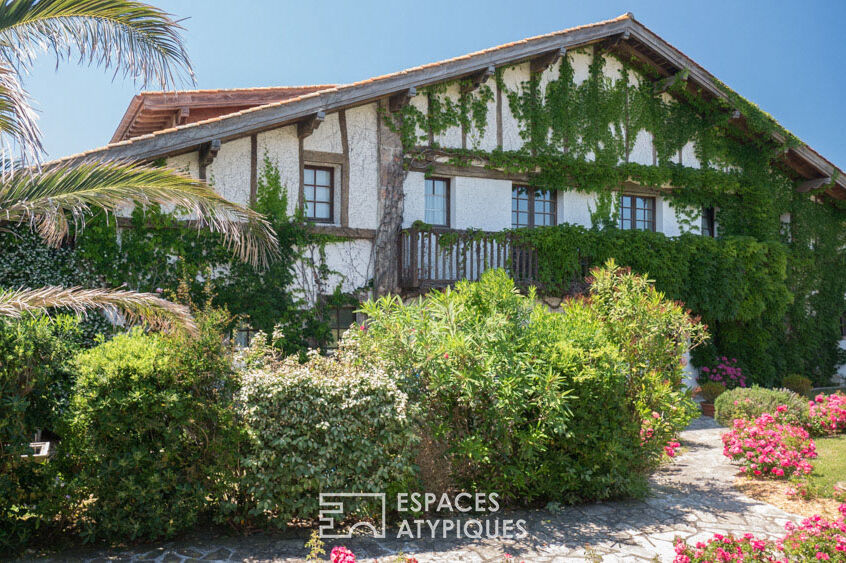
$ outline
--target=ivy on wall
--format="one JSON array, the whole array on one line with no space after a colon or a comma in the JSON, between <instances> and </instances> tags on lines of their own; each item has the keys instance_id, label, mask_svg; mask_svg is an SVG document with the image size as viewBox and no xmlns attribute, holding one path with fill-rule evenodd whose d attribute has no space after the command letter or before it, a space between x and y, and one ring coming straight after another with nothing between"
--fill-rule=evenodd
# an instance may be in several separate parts
<instances>
[{"instance_id":1,"label":"ivy on wall","mask_svg":"<svg viewBox=\"0 0 846 563\"><path fill-rule=\"evenodd\" d=\"M586 262L612 257L654 277L660 289L685 302L711 325L712 345L698 352L697 363L704 364L717 352L739 357L754 380L772 385L789 373L803 373L824 384L844 359L838 349L840 316L846 309L846 284L837 273L846 268L844 206L795 191L797 180L778 158L800 142L768 115L718 81L716 85L728 99L707 99L687 88L683 75L669 81L666 96L657 91L654 72L634 60L617 59L621 68L616 79L605 74L608 59L589 50L580 51L592 55L587 78L577 85L569 54L547 81L537 72L513 89L507 86L504 68L497 69L496 81L520 127L523 146L516 151L434 147L454 166L467 166L472 163L513 174L528 175L531 184L564 191L573 190L595 195L591 231L566 225L527 233L526 238L538 249L543 281L556 290ZM720 241L687 236L674 240L657 233L620 233L616 228L616 197L625 181L657 190L670 203L681 223L698 233L695 219L702 208L716 208ZM402 137L408 161L427 158L432 150L420 148L429 138L460 124L446 96L448 84L427 91L429 103L426 115L409 104L389 120ZM646 165L630 161L639 134L647 133L654 148L654 164ZM679 164L679 154L690 142L700 167ZM479 112L488 109L482 94L473 94ZM743 120L733 119L734 108L741 111ZM781 222L787 213L792 219L788 225Z\"/></svg>"},{"instance_id":2,"label":"ivy on wall","mask_svg":"<svg viewBox=\"0 0 846 563\"><path fill-rule=\"evenodd\" d=\"M228 308L232 316L232 327L243 325L270 335L277 329L276 344L289 354L327 341L330 334L325 309L346 300L337 287L327 285L335 273L325 265L325 245L340 239L310 232L302 214L287 215L288 195L277 168L266 156L258 177L256 210L265 215L277 233L281 256L265 270L257 270L234 259L216 234L190 227L156 208L135 208L127 225L117 227L115 218L99 215L87 222L85 230L61 249L48 248L34 235L24 231L16 235L0 233L0 286L11 287L50 285L125 286L134 290L161 293L168 297L177 295L180 286L188 288L191 301L204 303L208 280L212 280L213 304ZM309 281L330 297L311 308L294 269L306 270ZM106 332L109 326L105 319L92 315L84 326L90 339L98 332Z\"/></svg>"}]
</instances>

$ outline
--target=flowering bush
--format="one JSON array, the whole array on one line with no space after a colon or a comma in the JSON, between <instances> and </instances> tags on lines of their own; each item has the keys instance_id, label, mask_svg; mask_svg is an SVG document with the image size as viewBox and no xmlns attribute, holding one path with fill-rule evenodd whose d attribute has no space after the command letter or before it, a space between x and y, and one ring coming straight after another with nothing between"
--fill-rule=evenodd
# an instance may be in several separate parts
<instances>
[{"instance_id":1,"label":"flowering bush","mask_svg":"<svg viewBox=\"0 0 846 563\"><path fill-rule=\"evenodd\" d=\"M781 478L795 474L809 474L813 467L809 460L816 457L815 446L808 433L804 428L783 423L778 417L787 407L778 407L776 417L766 413L752 421L735 419L733 429L722 437L724 445L723 453L733 461L741 463L741 471L756 476Z\"/></svg>"},{"instance_id":2,"label":"flowering bush","mask_svg":"<svg viewBox=\"0 0 846 563\"><path fill-rule=\"evenodd\" d=\"M777 557L777 547L773 542L757 539L751 534L746 533L742 538L737 538L731 535L724 536L720 534L716 534L706 542L699 542L694 546L689 546L680 538L676 538L674 563L710 563L718 561L741 561L747 563L774 563L781 560Z\"/></svg>"},{"instance_id":3,"label":"flowering bush","mask_svg":"<svg viewBox=\"0 0 846 563\"><path fill-rule=\"evenodd\" d=\"M343 546L336 546L331 550L330 555L330 559L331 563L356 563L356 559L353 553L347 548Z\"/></svg>"},{"instance_id":4,"label":"flowering bush","mask_svg":"<svg viewBox=\"0 0 846 563\"><path fill-rule=\"evenodd\" d=\"M789 521L786 525L787 535L778 541L777 545L791 561L846 561L846 523L842 517L835 521L829 521L817 515L802 521L798 526ZM840 505L842 510L844 505Z\"/></svg>"},{"instance_id":5,"label":"flowering bush","mask_svg":"<svg viewBox=\"0 0 846 563\"><path fill-rule=\"evenodd\" d=\"M816 436L837 434L846 430L846 395L838 394L826 395L821 394L817 395L813 401L809 401L809 411L808 428L811 433Z\"/></svg>"},{"instance_id":6,"label":"flowering bush","mask_svg":"<svg viewBox=\"0 0 846 563\"><path fill-rule=\"evenodd\" d=\"M703 366L700 371L700 383L711 382L715 382L723 385L728 389L732 389L738 387L746 387L746 379L737 363L737 358L729 358L722 356L719 363L713 367Z\"/></svg>"},{"instance_id":7,"label":"flowering bush","mask_svg":"<svg viewBox=\"0 0 846 563\"><path fill-rule=\"evenodd\" d=\"M765 413L775 413L778 406L787 406L787 410L779 415L780 420L790 424L803 426L807 423L808 409L808 403L806 399L787 389L770 389L754 386L752 387L731 389L721 394L714 402L715 410L715 420L724 426L731 427L734 419L753 420Z\"/></svg>"}]
</instances>

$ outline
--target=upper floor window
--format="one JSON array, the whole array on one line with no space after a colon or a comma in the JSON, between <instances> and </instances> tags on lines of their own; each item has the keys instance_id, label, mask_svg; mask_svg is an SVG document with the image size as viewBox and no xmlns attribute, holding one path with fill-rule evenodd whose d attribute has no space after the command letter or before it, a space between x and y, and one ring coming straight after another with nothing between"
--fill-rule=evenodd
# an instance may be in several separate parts
<instances>
[{"instance_id":1,"label":"upper floor window","mask_svg":"<svg viewBox=\"0 0 846 563\"><path fill-rule=\"evenodd\" d=\"M655 197L650 197L630 195L622 195L620 201L620 213L619 226L621 229L636 230L643 230L656 231L656 220L655 215L656 205L656 201Z\"/></svg>"},{"instance_id":2,"label":"upper floor window","mask_svg":"<svg viewBox=\"0 0 846 563\"><path fill-rule=\"evenodd\" d=\"M550 226L555 224L556 209L555 194L553 190L542 189L526 186L514 186L512 190L512 228L544 226Z\"/></svg>"},{"instance_id":3,"label":"upper floor window","mask_svg":"<svg viewBox=\"0 0 846 563\"><path fill-rule=\"evenodd\" d=\"M704 236L715 237L715 211L713 207L705 207L702 211L702 215L701 234Z\"/></svg>"},{"instance_id":4,"label":"upper floor window","mask_svg":"<svg viewBox=\"0 0 846 563\"><path fill-rule=\"evenodd\" d=\"M319 222L332 222L334 215L334 169L330 167L304 166L304 195L304 209L306 218Z\"/></svg>"},{"instance_id":5,"label":"upper floor window","mask_svg":"<svg viewBox=\"0 0 846 563\"><path fill-rule=\"evenodd\" d=\"M426 178L425 199L425 223L437 226L449 226L449 198L450 184L449 179L439 178Z\"/></svg>"}]
</instances>

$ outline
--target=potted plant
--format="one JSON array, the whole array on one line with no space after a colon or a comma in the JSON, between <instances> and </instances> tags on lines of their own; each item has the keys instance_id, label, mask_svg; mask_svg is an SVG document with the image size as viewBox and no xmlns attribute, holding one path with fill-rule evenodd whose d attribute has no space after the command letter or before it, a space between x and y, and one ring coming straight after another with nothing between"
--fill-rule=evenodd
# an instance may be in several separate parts
<instances>
[{"instance_id":1,"label":"potted plant","mask_svg":"<svg viewBox=\"0 0 846 563\"><path fill-rule=\"evenodd\" d=\"M724 384L712 381L708 381L701 386L700 391L700 395L703 399L703 401L700 405L703 415L714 418L714 400L721 394L727 390Z\"/></svg>"}]
</instances>

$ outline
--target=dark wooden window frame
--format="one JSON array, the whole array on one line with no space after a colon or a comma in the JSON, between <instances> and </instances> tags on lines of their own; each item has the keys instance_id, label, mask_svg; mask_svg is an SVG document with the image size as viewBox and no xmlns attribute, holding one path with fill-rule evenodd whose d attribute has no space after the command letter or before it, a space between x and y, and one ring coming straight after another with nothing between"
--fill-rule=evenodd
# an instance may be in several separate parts
<instances>
[{"instance_id":1,"label":"dark wooden window frame","mask_svg":"<svg viewBox=\"0 0 846 563\"><path fill-rule=\"evenodd\" d=\"M429 195L428 191L429 181L440 181L445 182L446 189L445 200L445 212L446 224L430 224L435 227L449 228L451 224L451 191L452 185L451 178L437 176L439 177L426 177L424 184L424 219L425 221L426 205L426 199Z\"/></svg>"},{"instance_id":2,"label":"dark wooden window frame","mask_svg":"<svg viewBox=\"0 0 846 563\"><path fill-rule=\"evenodd\" d=\"M553 190L546 188L539 188L530 186L523 184L512 184L512 215L514 211L515 190L525 189L528 203L528 224L518 226L513 223L513 214L512 217L512 228L535 228L535 205L537 192L549 192L550 195L552 226L557 225L557 204L558 194L557 190Z\"/></svg>"},{"instance_id":3,"label":"dark wooden window frame","mask_svg":"<svg viewBox=\"0 0 846 563\"><path fill-rule=\"evenodd\" d=\"M620 216L618 224L619 228L626 230L645 230L636 228L637 221L635 212L639 209L646 209L637 205L638 200L649 200L651 203L651 212L650 229L653 233L657 231L657 197L653 195L648 195L637 193L624 193L620 194L619 204L620 206ZM624 221L622 212L624 208L623 202L626 197L633 198L634 206L626 206L625 208L631 209L632 213L629 222L629 226L624 226Z\"/></svg>"},{"instance_id":4,"label":"dark wooden window frame","mask_svg":"<svg viewBox=\"0 0 846 563\"><path fill-rule=\"evenodd\" d=\"M322 165L308 164L304 164L303 170L311 169L316 171L320 170L329 172L330 176L330 184L329 188L330 192L329 203L329 218L327 219L306 216L307 221L330 224L335 223L335 197L336 193L335 184L335 167ZM303 179L303 200L302 205L304 212L306 207L306 202L317 203L326 203L324 202L317 202L314 200L307 200L305 196L305 186L320 187L327 187L314 184L306 184Z\"/></svg>"},{"instance_id":5,"label":"dark wooden window frame","mask_svg":"<svg viewBox=\"0 0 846 563\"><path fill-rule=\"evenodd\" d=\"M715 209L712 207L704 207L702 210L701 235L708 236L713 238L716 236L715 229Z\"/></svg>"}]
</instances>

